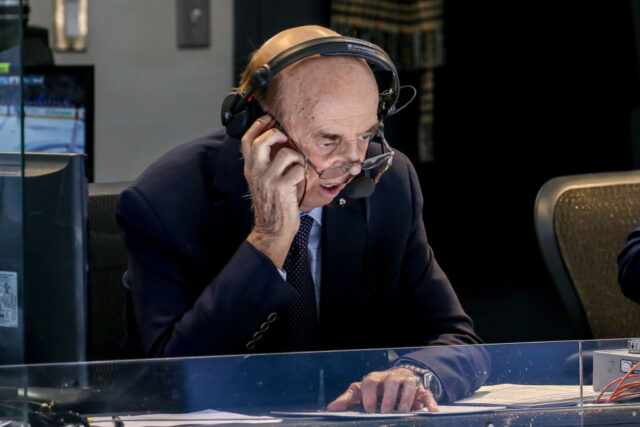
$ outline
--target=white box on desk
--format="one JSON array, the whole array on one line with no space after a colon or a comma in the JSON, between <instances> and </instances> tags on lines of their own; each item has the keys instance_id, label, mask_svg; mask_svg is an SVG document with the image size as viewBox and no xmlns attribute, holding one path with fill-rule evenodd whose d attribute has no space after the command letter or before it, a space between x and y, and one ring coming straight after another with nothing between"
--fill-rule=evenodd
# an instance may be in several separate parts
<instances>
[{"instance_id":1,"label":"white box on desk","mask_svg":"<svg viewBox=\"0 0 640 427\"><path fill-rule=\"evenodd\" d=\"M627 348L621 349L597 350L593 352L593 387L594 391L599 392L611 382L624 376L636 364L640 361L640 354L631 354ZM634 370L634 374L640 374L640 367ZM624 384L637 380L635 379L627 379ZM612 387L609 391L613 391Z\"/></svg>"}]
</instances>

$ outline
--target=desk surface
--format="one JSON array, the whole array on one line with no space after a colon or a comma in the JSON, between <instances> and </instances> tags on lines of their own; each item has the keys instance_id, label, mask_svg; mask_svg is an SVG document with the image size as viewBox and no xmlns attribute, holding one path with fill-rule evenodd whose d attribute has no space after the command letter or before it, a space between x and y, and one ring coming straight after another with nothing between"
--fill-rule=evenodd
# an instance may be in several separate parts
<instances>
[{"instance_id":1,"label":"desk surface","mask_svg":"<svg viewBox=\"0 0 640 427\"><path fill-rule=\"evenodd\" d=\"M639 407L625 405L612 407L588 407L533 409L504 409L493 412L464 415L449 415L402 417L388 417L380 419L372 419L307 417L290 417L274 414L265 414L275 418L272 423L265 419L263 425L311 425L316 426L339 425L367 426L374 425L436 425L443 426L479 425L483 426L522 425L631 425L637 426L640 413ZM148 422L132 423L124 419L124 427L137 427L150 424ZM99 422L91 425L112 427L113 423ZM153 425L162 425L157 420ZM237 425L243 424L240 420ZM194 421L191 425L198 424Z\"/></svg>"}]
</instances>

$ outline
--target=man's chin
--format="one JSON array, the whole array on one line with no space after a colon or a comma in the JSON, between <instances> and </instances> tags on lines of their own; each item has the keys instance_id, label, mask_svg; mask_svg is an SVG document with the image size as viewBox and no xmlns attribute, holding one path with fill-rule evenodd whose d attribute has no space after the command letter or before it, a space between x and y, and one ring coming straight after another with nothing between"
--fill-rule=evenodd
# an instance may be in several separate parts
<instances>
[{"instance_id":1,"label":"man's chin","mask_svg":"<svg viewBox=\"0 0 640 427\"><path fill-rule=\"evenodd\" d=\"M301 205L301 209L306 212L310 211L312 209L330 204L344 188L348 182L330 188L326 188L319 185L311 191L308 190L305 199Z\"/></svg>"}]
</instances>

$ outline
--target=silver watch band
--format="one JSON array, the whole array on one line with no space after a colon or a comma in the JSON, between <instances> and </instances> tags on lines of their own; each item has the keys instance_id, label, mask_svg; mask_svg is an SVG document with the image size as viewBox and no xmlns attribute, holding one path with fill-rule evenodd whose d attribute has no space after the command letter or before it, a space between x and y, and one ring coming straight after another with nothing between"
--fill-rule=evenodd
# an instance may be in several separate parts
<instances>
[{"instance_id":1,"label":"silver watch band","mask_svg":"<svg viewBox=\"0 0 640 427\"><path fill-rule=\"evenodd\" d=\"M412 371L421 377L423 386L432 393L432 394L437 402L442 394L442 388L438 379L432 371L426 368L423 368L413 364L407 363L401 363L394 366L394 368L404 368L408 369Z\"/></svg>"}]
</instances>

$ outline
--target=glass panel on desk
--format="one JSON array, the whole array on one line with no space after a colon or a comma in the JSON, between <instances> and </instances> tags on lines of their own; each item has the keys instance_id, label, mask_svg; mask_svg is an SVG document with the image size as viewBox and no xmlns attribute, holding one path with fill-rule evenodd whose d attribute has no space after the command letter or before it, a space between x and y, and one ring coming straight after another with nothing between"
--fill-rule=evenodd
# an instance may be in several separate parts
<instances>
[{"instance_id":1,"label":"glass panel on desk","mask_svg":"<svg viewBox=\"0 0 640 427\"><path fill-rule=\"evenodd\" d=\"M23 279L23 163L22 148L23 144L22 99L21 84L22 76L21 50L23 43L22 36L22 3L16 0L6 2L0 13L0 240L0 365L11 363L24 363L24 327L22 319Z\"/></svg>"},{"instance_id":2,"label":"glass panel on desk","mask_svg":"<svg viewBox=\"0 0 640 427\"><path fill-rule=\"evenodd\" d=\"M23 297L24 293L23 266L23 123L21 112L23 104L21 87L22 77L21 51L23 44L22 19L23 15L22 0L4 1L0 13L0 263L0 365L24 363L24 346ZM13 376L0 375L0 394L2 402L0 406L0 425L4 425L8 420L25 425L27 420L27 403L25 399L13 394L8 396L4 394L7 387L12 388L24 386L26 379L21 370L12 370Z\"/></svg>"},{"instance_id":3,"label":"glass panel on desk","mask_svg":"<svg viewBox=\"0 0 640 427\"><path fill-rule=\"evenodd\" d=\"M438 376L445 390L446 398L440 403L444 414L450 405L479 408L474 413L445 415L413 414L418 417L437 416L452 423L494 422L500 424L507 419L525 422L579 424L587 417L604 425L611 419L621 423L635 420L633 404L614 406L581 406L580 369L580 342L548 342L474 346L437 346L422 348L382 349L321 352L221 356L0 367L0 379L5 387L2 391L2 401L25 395L21 379L28 378L27 396L31 402L55 402L54 408L58 411L70 410L84 414L144 414L189 413L205 410L216 410L245 415L287 417L273 412L307 412L326 411L327 405L346 390L351 383L359 381L370 372L384 370L400 363L411 363L432 369ZM603 348L619 345L621 341L584 343ZM587 386L581 391L586 403L593 400L594 391ZM359 405L348 410L363 411Z\"/></svg>"},{"instance_id":4,"label":"glass panel on desk","mask_svg":"<svg viewBox=\"0 0 640 427\"><path fill-rule=\"evenodd\" d=\"M248 355L40 365L0 369L0 378L20 378L19 370L28 376L28 395L31 401L55 402L60 409L70 409L87 414L118 413L176 412L181 413L213 409L245 414L269 415L273 411L312 411L325 410L328 404L345 391L351 383L359 381L370 372L382 371L400 363L411 363L431 369L436 373L445 391L445 397L441 404L478 405L544 411L548 406L574 408L580 400L579 342L552 342L477 346L436 346L423 348L383 349L345 351ZM361 411L362 407L356 406L352 410ZM575 412L567 416L576 417L579 413Z\"/></svg>"}]
</instances>

